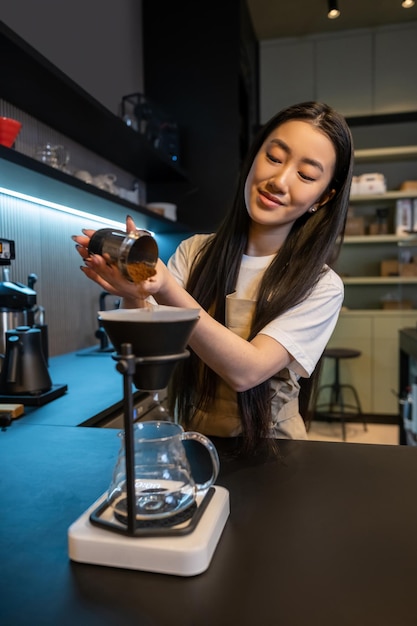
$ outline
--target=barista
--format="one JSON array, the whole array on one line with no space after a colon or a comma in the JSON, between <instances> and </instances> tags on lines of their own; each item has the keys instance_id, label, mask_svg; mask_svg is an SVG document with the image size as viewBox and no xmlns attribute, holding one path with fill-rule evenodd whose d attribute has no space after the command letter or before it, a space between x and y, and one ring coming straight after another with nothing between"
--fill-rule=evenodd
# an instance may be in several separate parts
<instances>
[{"instance_id":1,"label":"barista","mask_svg":"<svg viewBox=\"0 0 417 626\"><path fill-rule=\"evenodd\" d=\"M282 110L263 126L253 143L242 169L234 200L216 233L195 235L182 242L166 266L158 259L156 275L138 285L126 280L116 268L99 255L89 256L88 247L93 231L85 229L83 235L73 237L84 262L81 271L107 291L123 297L124 307L136 308L144 297L152 296L160 304L201 309L200 318L190 338L191 358L180 363L172 380L171 403L175 403L178 418L185 426L211 436L242 436L246 451L253 451L262 437L305 439L307 435L299 404L300 380L311 377L336 324L343 299L343 282L329 266L343 238L351 183L353 146L350 132L344 118L324 103L306 102ZM127 231L136 226L127 218Z\"/></svg>"}]
</instances>

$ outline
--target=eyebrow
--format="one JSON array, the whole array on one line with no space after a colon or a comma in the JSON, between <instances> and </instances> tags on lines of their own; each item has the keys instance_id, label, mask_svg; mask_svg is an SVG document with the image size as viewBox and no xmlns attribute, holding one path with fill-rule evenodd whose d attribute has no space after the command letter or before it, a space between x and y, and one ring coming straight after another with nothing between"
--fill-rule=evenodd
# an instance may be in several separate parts
<instances>
[{"instance_id":1,"label":"eyebrow","mask_svg":"<svg viewBox=\"0 0 417 626\"><path fill-rule=\"evenodd\" d=\"M302 162L303 162L317 168L322 172L324 172L324 170L322 165L319 161L307 157L303 157ZM276 138L272 138L274 139L271 139L271 143L273 143L277 145L284 150L287 154L291 154L291 150L290 148L285 142L280 139Z\"/></svg>"}]
</instances>

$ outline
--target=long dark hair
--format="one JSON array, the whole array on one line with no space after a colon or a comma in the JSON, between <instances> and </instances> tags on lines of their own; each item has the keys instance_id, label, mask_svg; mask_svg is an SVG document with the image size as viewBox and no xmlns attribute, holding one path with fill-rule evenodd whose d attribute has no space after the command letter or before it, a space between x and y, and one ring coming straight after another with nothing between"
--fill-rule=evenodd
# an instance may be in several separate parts
<instances>
[{"instance_id":1,"label":"long dark hair","mask_svg":"<svg viewBox=\"0 0 417 626\"><path fill-rule=\"evenodd\" d=\"M254 140L243 165L233 203L214 236L209 238L194 261L186 287L200 305L221 323L225 324L225 297L234 291L242 258L247 245L250 221L244 198L244 187L251 166L264 142L273 130L289 120L305 120L330 138L336 152L336 160L334 174L327 190L334 190L333 197L315 213L307 212L296 220L288 236L264 274L259 289L249 340L275 318L305 299L319 279L326 264L331 265L339 253L345 227L352 173L353 150L351 133L344 118L326 104L315 102L305 102L282 110L261 128ZM218 382L218 376L191 351L190 358L180 364L173 377L171 388L176 391L172 402L176 404L180 421L187 425L196 410L207 410L214 398ZM249 390L237 393L245 449L252 452L260 440L268 436L271 420L271 393L269 380Z\"/></svg>"}]
</instances>

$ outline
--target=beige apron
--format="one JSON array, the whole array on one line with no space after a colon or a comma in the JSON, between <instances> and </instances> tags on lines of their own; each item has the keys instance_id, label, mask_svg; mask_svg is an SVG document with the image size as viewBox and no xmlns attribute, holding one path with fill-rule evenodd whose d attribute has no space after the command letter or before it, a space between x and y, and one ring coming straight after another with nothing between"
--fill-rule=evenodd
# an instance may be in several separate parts
<instances>
[{"instance_id":1,"label":"beige apron","mask_svg":"<svg viewBox=\"0 0 417 626\"><path fill-rule=\"evenodd\" d=\"M298 403L299 384L294 373L286 368L270 379L271 387L273 391L272 407L272 421L270 433L270 437L294 439L306 439L307 435L303 419L299 414ZM241 434L242 429L238 409L236 392L220 379L217 391L216 400L208 412L198 412L193 418L189 427L210 436L232 437ZM238 299L232 294L226 297L226 326L233 332L243 338L248 337L255 305L255 301Z\"/></svg>"}]
</instances>

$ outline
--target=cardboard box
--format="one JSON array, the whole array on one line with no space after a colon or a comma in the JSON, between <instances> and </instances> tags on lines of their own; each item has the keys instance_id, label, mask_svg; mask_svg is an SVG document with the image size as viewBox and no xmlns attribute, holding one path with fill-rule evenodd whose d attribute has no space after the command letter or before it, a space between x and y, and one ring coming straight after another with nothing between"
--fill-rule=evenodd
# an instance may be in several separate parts
<instances>
[{"instance_id":1,"label":"cardboard box","mask_svg":"<svg viewBox=\"0 0 417 626\"><path fill-rule=\"evenodd\" d=\"M369 235L379 235L388 234L388 226L386 222L384 222L374 221L369 224Z\"/></svg>"},{"instance_id":2,"label":"cardboard box","mask_svg":"<svg viewBox=\"0 0 417 626\"><path fill-rule=\"evenodd\" d=\"M399 276L399 263L397 259L391 259L389 260L385 260L381 261L380 266L380 275L385 277L392 276Z\"/></svg>"},{"instance_id":3,"label":"cardboard box","mask_svg":"<svg viewBox=\"0 0 417 626\"><path fill-rule=\"evenodd\" d=\"M354 217L348 216L346 223L345 235L350 236L360 236L365 235L365 221L363 217Z\"/></svg>"},{"instance_id":4,"label":"cardboard box","mask_svg":"<svg viewBox=\"0 0 417 626\"><path fill-rule=\"evenodd\" d=\"M417 180L406 180L401 183L400 187L400 191L417 191Z\"/></svg>"},{"instance_id":5,"label":"cardboard box","mask_svg":"<svg viewBox=\"0 0 417 626\"><path fill-rule=\"evenodd\" d=\"M413 262L409 262L411 263L403 263L399 264L399 270L400 276L407 277L417 277L417 263Z\"/></svg>"},{"instance_id":6,"label":"cardboard box","mask_svg":"<svg viewBox=\"0 0 417 626\"><path fill-rule=\"evenodd\" d=\"M382 308L385 310L408 310L413 309L413 304L411 301L407 300L385 300L382 304Z\"/></svg>"}]
</instances>

